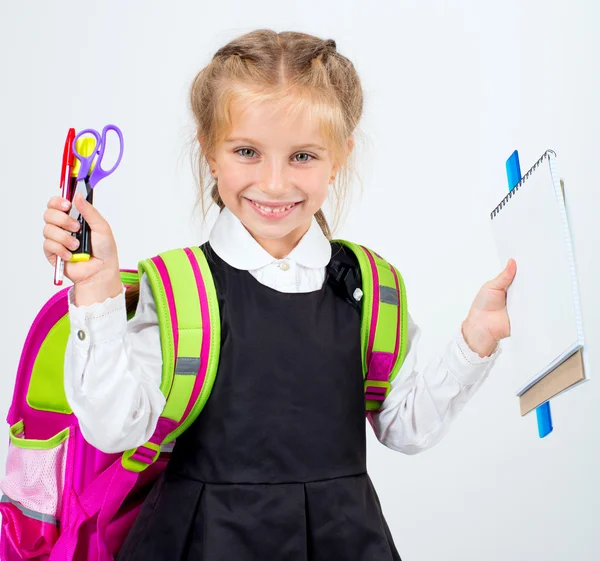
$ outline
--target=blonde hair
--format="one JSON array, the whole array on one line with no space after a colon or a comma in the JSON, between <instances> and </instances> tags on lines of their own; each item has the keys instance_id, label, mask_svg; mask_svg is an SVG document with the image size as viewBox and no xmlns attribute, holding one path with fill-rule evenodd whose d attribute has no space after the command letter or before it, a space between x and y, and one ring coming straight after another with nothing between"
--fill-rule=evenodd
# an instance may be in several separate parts
<instances>
[{"instance_id":1,"label":"blonde hair","mask_svg":"<svg viewBox=\"0 0 600 561\"><path fill-rule=\"evenodd\" d=\"M198 190L198 198L205 217L206 213L205 203L206 193L221 210L224 205L219 195L218 180L211 176L207 157L214 152L229 132L231 125L231 104L235 101L250 104L267 100L290 104L293 112L308 108L309 116L319 119L321 134L328 144L339 169L332 187L335 210L334 232L338 226L348 197L350 175L354 170L354 150L348 150L348 140L356 134L363 107L363 93L359 78L351 61L337 51L335 42L299 32L277 32L261 28L238 37L219 49L208 64L194 78L190 91L191 106L196 124L196 152L194 161ZM332 232L321 209L315 216L325 235L331 240Z\"/></svg>"}]
</instances>

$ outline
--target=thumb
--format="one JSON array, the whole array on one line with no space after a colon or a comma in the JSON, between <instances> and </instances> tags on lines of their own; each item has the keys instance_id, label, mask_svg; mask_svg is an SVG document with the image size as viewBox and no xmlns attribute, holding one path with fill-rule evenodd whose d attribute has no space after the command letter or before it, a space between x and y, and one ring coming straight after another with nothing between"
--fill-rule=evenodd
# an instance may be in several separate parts
<instances>
[{"instance_id":1,"label":"thumb","mask_svg":"<svg viewBox=\"0 0 600 561\"><path fill-rule=\"evenodd\" d=\"M92 231L97 230L101 230L107 224L105 220L95 207L86 200L81 193L77 193L74 199L74 203L77 209L86 221L91 229Z\"/></svg>"},{"instance_id":2,"label":"thumb","mask_svg":"<svg viewBox=\"0 0 600 561\"><path fill-rule=\"evenodd\" d=\"M506 290L512 283L515 277L516 273L516 263L514 259L510 259L507 264L505 268L498 276L491 280L490 280L488 284L490 288L501 290Z\"/></svg>"}]
</instances>

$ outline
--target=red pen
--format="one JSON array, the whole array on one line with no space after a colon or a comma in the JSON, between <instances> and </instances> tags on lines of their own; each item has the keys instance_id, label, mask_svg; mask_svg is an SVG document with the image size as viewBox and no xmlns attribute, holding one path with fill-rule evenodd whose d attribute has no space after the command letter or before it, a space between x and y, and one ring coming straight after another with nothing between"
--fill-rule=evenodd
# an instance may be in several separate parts
<instances>
[{"instance_id":1,"label":"red pen","mask_svg":"<svg viewBox=\"0 0 600 561\"><path fill-rule=\"evenodd\" d=\"M71 174L73 166L74 160L73 143L76 133L74 128L70 128L67 135L63 151L63 157L61 171L60 188L62 197L71 200L72 182ZM61 286L63 282L64 268L64 261L57 255L54 273L54 285Z\"/></svg>"}]
</instances>

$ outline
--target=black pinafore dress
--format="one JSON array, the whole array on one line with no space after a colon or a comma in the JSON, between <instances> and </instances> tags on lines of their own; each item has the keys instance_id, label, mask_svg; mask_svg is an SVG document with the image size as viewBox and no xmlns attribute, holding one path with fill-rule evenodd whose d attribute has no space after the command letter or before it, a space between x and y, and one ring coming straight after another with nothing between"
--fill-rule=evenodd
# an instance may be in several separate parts
<instances>
[{"instance_id":1,"label":"black pinafore dress","mask_svg":"<svg viewBox=\"0 0 600 561\"><path fill-rule=\"evenodd\" d=\"M360 313L336 293L331 283L326 281L320 290L307 293L283 293L261 284L247 271L237 270L218 257L208 242L202 246L215 279L222 324L220 364L212 394L198 419L178 438L168 467L153 487L117 559L121 561L387 561L400 559L383 515L379 501L366 469L366 429L360 341ZM343 249L334 244L331 259Z\"/></svg>"}]
</instances>

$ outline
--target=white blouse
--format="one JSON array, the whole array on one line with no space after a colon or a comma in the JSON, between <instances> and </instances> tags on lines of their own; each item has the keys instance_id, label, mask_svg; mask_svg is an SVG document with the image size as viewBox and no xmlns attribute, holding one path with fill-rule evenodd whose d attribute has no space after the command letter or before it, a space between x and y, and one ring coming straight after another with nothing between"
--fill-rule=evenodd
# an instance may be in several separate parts
<instances>
[{"instance_id":1,"label":"white blouse","mask_svg":"<svg viewBox=\"0 0 600 561\"><path fill-rule=\"evenodd\" d=\"M120 452L146 443L153 433L166 401L160 389L162 361L157 313L147 277L143 275L140 281L140 296L135 316L127 322L124 293L91 306L74 306L72 288L69 293L70 334L65 357L65 388L67 400L79 420L83 435L92 445L107 453ZM500 351L498 347L490 357L481 358L468 347L459 329L440 356L432 357L421 371L415 371L420 330L409 315L407 354L401 369L392 383L390 392L379 411L369 413L368 419L379 441L391 449L411 454L427 449L439 441L451 423L486 377ZM212 248L228 264L240 270L248 270L260 283L282 292L307 292L320 289L325 281L325 269L331 257L331 247L314 218L310 228L290 254L285 259L275 259L255 241L240 221L227 208L220 213L209 238Z\"/></svg>"}]
</instances>

